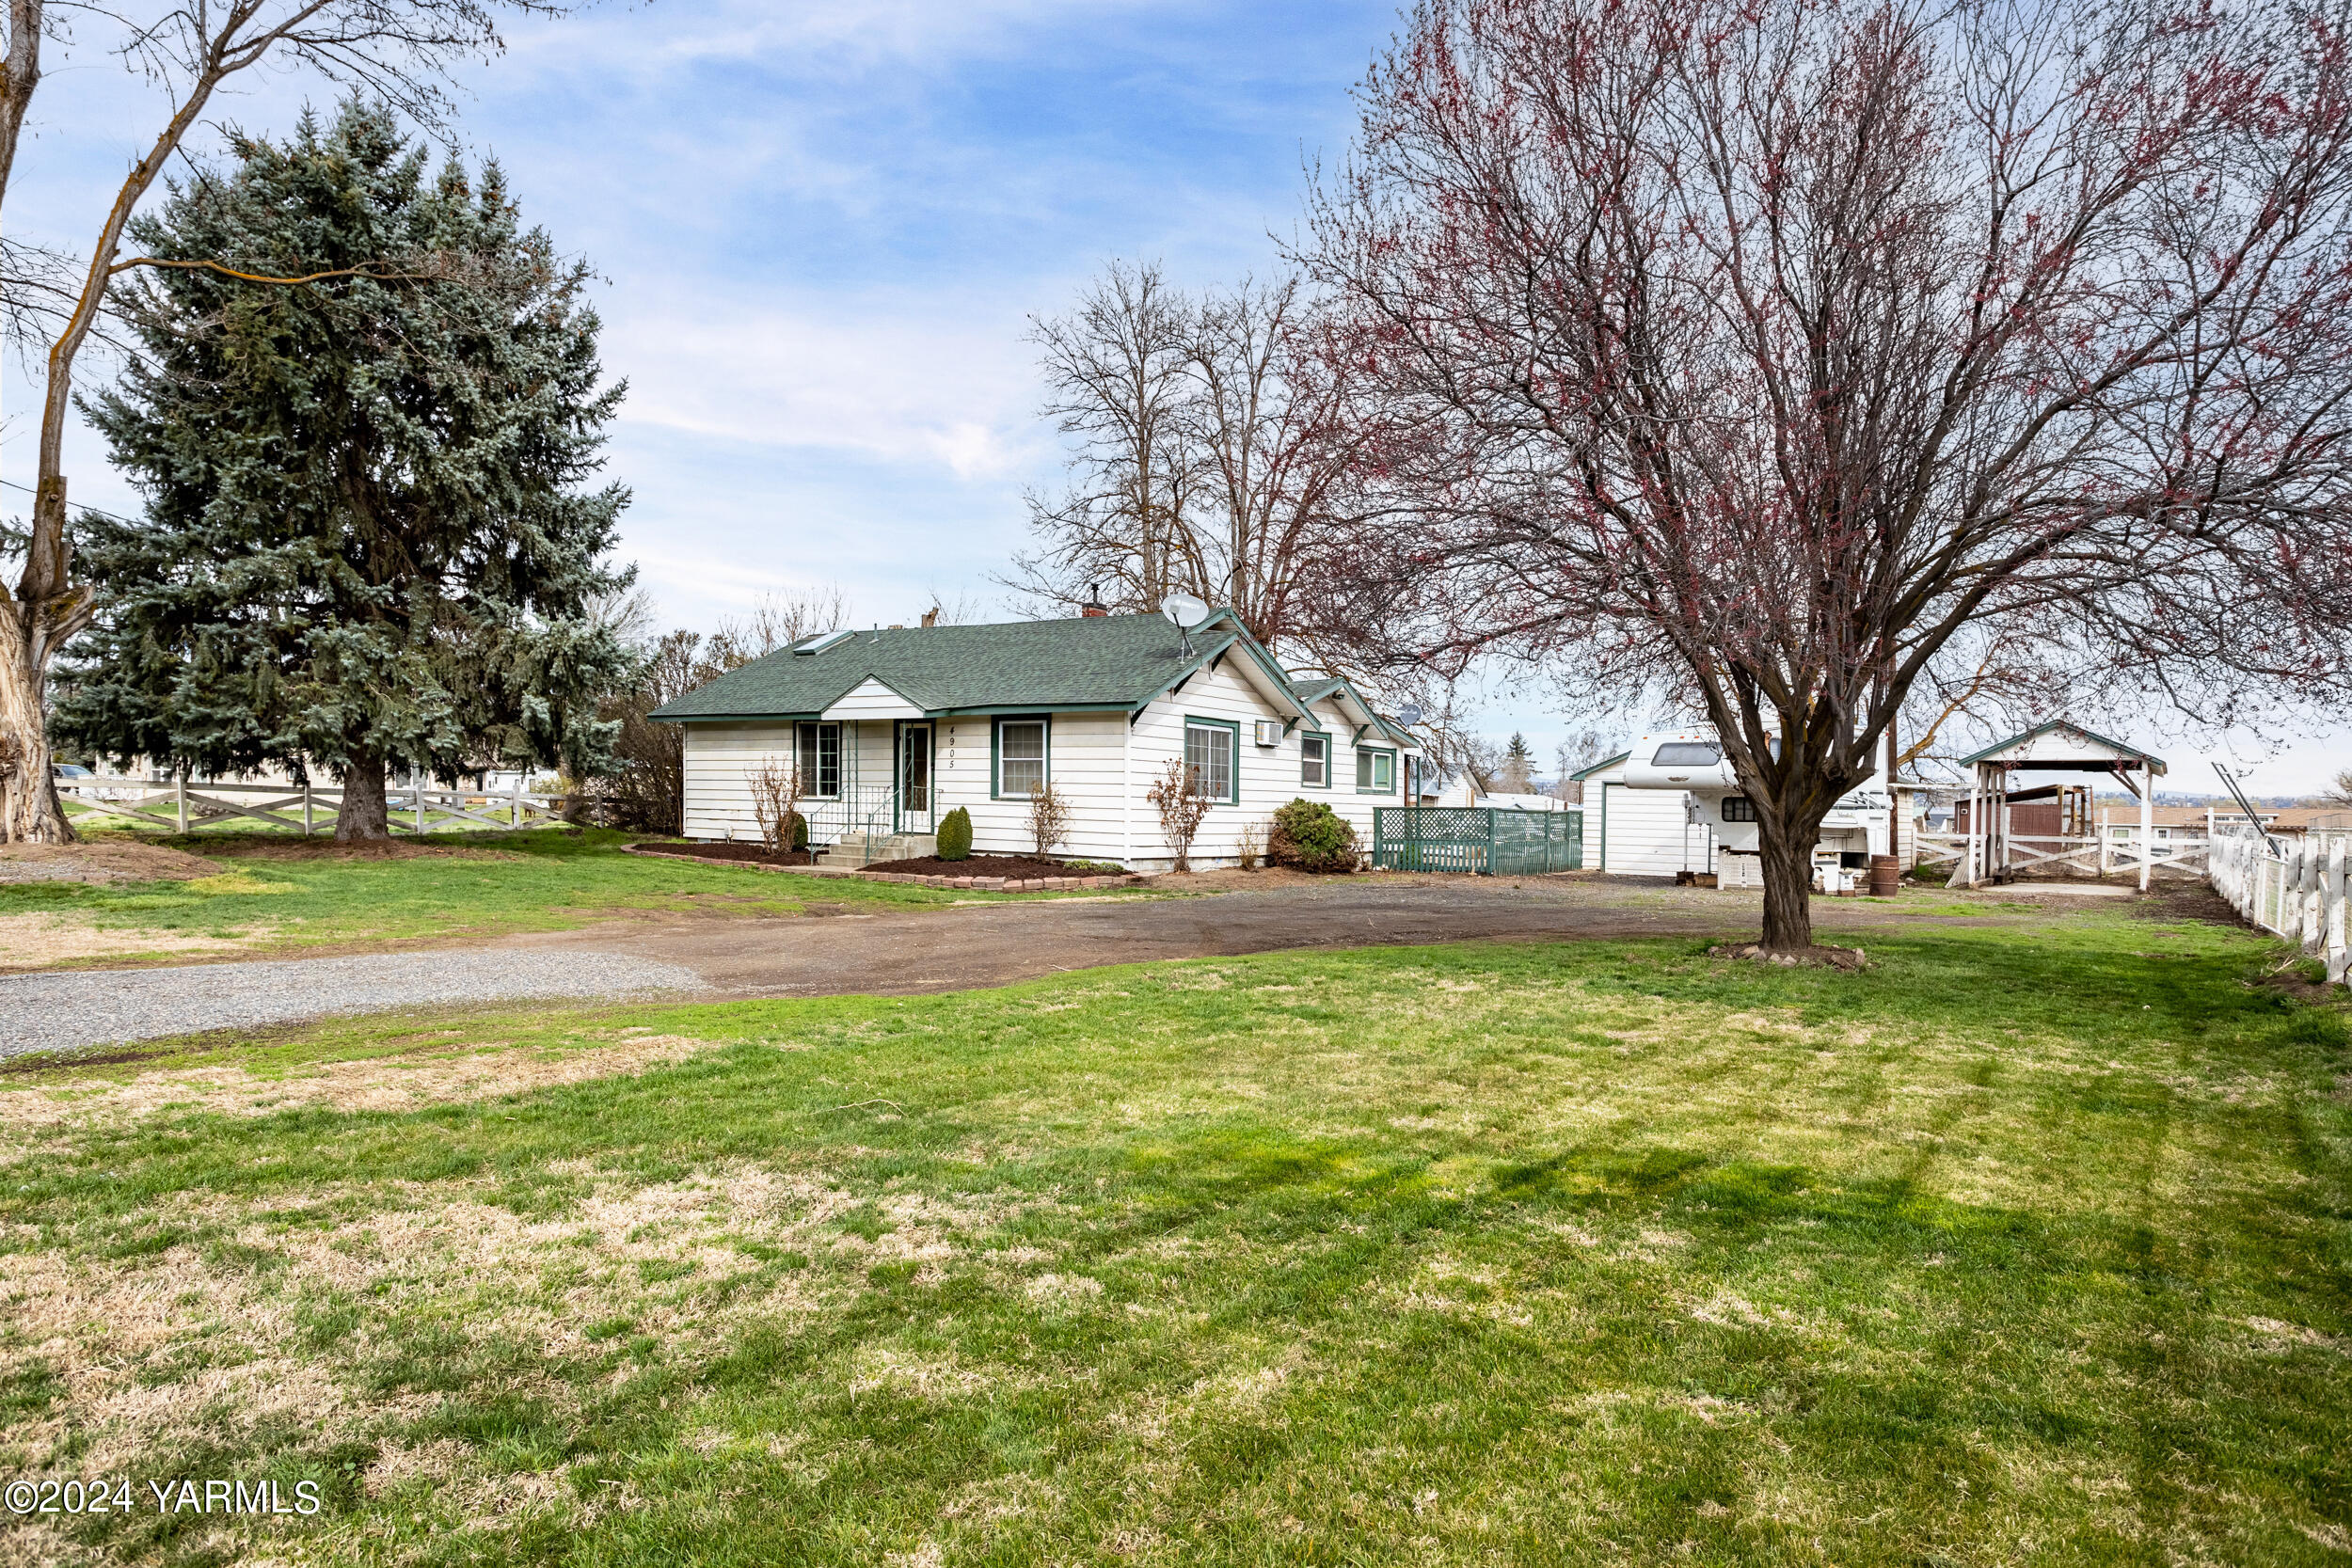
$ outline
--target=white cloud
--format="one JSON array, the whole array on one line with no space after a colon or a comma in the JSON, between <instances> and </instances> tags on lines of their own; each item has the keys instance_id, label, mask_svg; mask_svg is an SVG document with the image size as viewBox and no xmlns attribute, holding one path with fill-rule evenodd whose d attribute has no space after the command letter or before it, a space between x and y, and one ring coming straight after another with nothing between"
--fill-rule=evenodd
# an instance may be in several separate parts
<instances>
[{"instance_id":1,"label":"white cloud","mask_svg":"<svg viewBox=\"0 0 2352 1568\"><path fill-rule=\"evenodd\" d=\"M935 465L966 481L995 479L1051 457L1033 413L1038 396L1020 317L996 301L968 302L967 309L828 300L793 305L751 303L705 293L693 312L629 313L607 325L605 363L632 380L624 420L754 446L828 449L890 462Z\"/></svg>"},{"instance_id":2,"label":"white cloud","mask_svg":"<svg viewBox=\"0 0 2352 1568\"><path fill-rule=\"evenodd\" d=\"M526 65L548 63L568 71L581 64L584 32L599 60L639 76L716 61L733 65L752 64L801 78L838 78L887 67L936 66L956 58L1018 47L1024 34L1040 27L1156 8L1151 0L848 0L844 3L779 5L770 0L717 0L700 7L617 8L592 18L575 18L509 30L510 54Z\"/></svg>"}]
</instances>

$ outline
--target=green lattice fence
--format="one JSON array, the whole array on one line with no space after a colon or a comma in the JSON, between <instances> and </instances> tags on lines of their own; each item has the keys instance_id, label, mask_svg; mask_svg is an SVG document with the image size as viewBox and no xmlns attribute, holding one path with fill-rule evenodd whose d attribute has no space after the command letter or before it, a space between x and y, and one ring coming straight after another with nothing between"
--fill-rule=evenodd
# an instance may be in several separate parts
<instances>
[{"instance_id":1,"label":"green lattice fence","mask_svg":"<svg viewBox=\"0 0 2352 1568\"><path fill-rule=\"evenodd\" d=\"M1579 869L1582 863L1582 811L1534 812L1491 808L1404 807L1375 809L1374 863L1377 867L1401 870L1462 872L1486 875L1523 875Z\"/></svg>"}]
</instances>

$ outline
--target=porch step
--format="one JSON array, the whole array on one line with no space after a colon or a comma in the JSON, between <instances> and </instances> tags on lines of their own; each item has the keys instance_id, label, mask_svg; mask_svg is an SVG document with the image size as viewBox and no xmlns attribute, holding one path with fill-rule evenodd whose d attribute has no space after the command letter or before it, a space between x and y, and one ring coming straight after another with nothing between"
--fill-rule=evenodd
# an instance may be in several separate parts
<instances>
[{"instance_id":1,"label":"porch step","mask_svg":"<svg viewBox=\"0 0 2352 1568\"><path fill-rule=\"evenodd\" d=\"M936 834L901 833L886 835L847 833L823 853L823 859L830 864L854 866L869 863L931 856L937 853Z\"/></svg>"}]
</instances>

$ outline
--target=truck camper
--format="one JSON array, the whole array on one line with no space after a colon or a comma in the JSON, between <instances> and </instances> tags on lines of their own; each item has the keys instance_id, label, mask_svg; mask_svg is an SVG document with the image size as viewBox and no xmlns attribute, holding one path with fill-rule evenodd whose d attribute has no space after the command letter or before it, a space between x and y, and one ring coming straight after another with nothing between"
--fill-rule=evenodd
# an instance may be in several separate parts
<instances>
[{"instance_id":1,"label":"truck camper","mask_svg":"<svg viewBox=\"0 0 2352 1568\"><path fill-rule=\"evenodd\" d=\"M1691 799L1692 821L1708 830L1709 867L1723 887L1761 887L1760 829L1754 807L1741 791L1731 765L1712 730L1684 730L1645 735L1634 743L1625 762L1623 783L1627 788L1685 792ZM1816 885L1825 892L1851 892L1867 875L1872 855L1889 855L1890 802L1884 790L1866 784L1843 796L1824 819L1812 857Z\"/></svg>"}]
</instances>

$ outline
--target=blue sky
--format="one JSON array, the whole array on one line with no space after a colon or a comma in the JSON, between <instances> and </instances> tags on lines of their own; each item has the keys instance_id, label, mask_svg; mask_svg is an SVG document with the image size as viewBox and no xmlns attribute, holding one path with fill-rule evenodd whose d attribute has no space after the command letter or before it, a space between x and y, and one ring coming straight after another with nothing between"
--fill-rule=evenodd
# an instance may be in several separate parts
<instances>
[{"instance_id":1,"label":"blue sky","mask_svg":"<svg viewBox=\"0 0 2352 1568\"><path fill-rule=\"evenodd\" d=\"M612 446L612 472L635 489L624 543L670 623L706 626L768 590L838 582L862 622L911 621L937 595L988 606L1001 596L989 580L1023 540L1023 486L1051 483L1060 460L1023 337L1026 315L1057 311L1107 259L1157 259L1192 285L1266 271L1299 214L1304 162L1342 151L1353 123L1348 90L1396 25L1394 5L899 0L789 6L726 0L663 0L510 27L505 55L463 71L456 133L474 156L492 151L505 164L527 215L599 269L606 366L632 386ZM8 203L15 232L78 246L135 147L129 133L156 124L152 99L101 56L59 60L43 88ZM2340 731L2276 748L2239 742L2263 788L2303 789L2352 760L2352 736ZM317 81L283 75L248 83L214 119L283 132L303 102L332 99ZM1546 758L1564 721L1541 687L1498 679L1485 719L1500 735L1523 727ZM33 435L27 383L12 364L0 387L0 478L29 480ZM123 512L136 501L86 438L69 467L76 501ZM2189 789L2210 785L2201 738L2153 719L2140 733L2179 750L2173 777Z\"/></svg>"}]
</instances>

